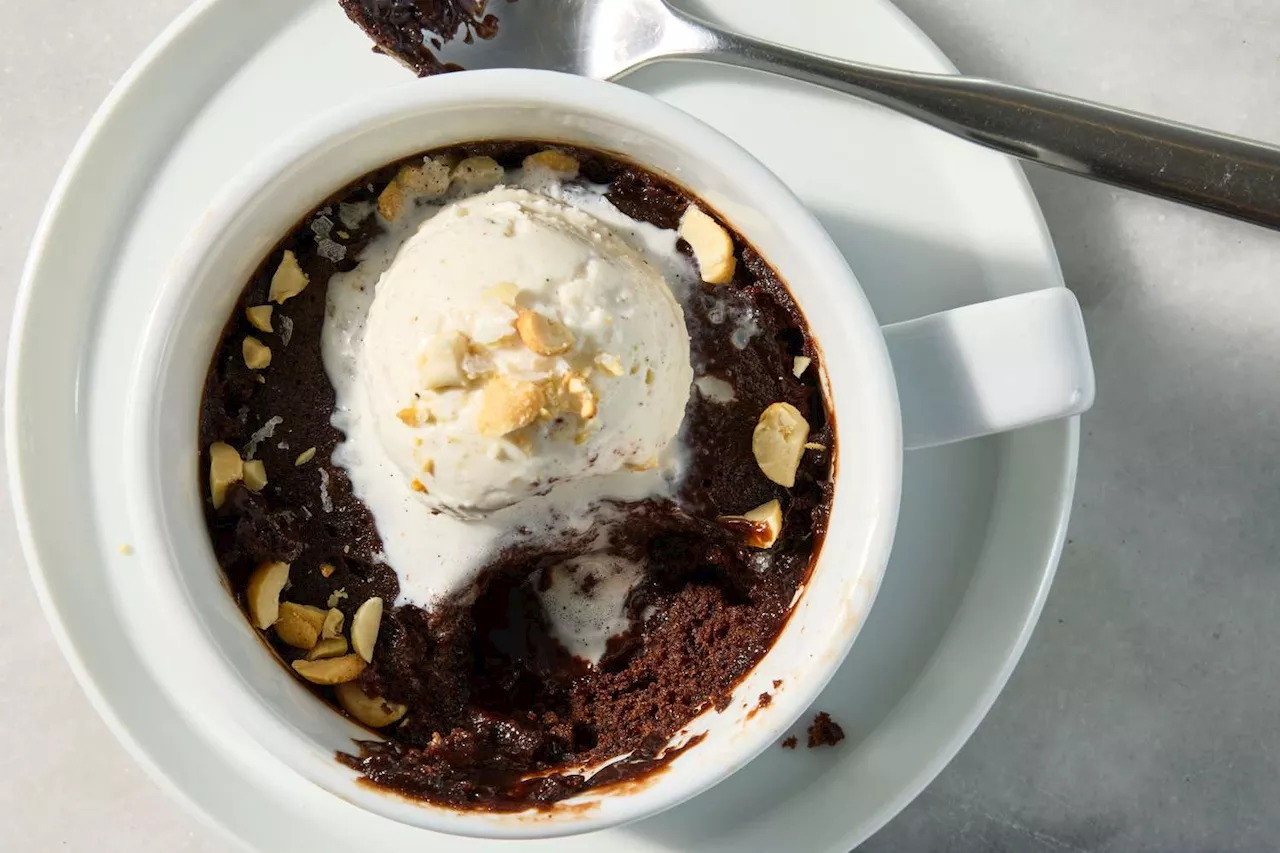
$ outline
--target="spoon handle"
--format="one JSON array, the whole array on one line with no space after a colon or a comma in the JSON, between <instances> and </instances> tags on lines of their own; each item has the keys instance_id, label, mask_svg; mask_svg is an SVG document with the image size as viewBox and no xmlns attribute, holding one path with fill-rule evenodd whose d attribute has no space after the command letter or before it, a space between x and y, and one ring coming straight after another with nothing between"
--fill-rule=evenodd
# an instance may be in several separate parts
<instances>
[{"instance_id":1,"label":"spoon handle","mask_svg":"<svg viewBox=\"0 0 1280 853\"><path fill-rule=\"evenodd\" d=\"M1280 230L1280 148L1083 100L978 78L913 72L837 60L776 45L721 30L706 22L686 18L686 22L702 30L698 48L684 57L720 62L782 75L850 94L905 114L967 140L1048 167L1212 211Z\"/></svg>"}]
</instances>

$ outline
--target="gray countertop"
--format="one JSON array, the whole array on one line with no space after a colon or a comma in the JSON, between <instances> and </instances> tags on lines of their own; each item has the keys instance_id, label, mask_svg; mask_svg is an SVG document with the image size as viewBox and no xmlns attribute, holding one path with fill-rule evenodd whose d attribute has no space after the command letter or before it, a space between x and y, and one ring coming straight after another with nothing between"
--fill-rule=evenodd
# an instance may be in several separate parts
<instances>
[{"instance_id":1,"label":"gray countertop","mask_svg":"<svg viewBox=\"0 0 1280 853\"><path fill-rule=\"evenodd\" d=\"M1275 848L1280 825L1280 725L1276 725L1280 669L1280 328L1280 235L1032 168L1029 174L1056 241L1068 282L1085 307L1098 378L1098 406L1085 420L1079 487L1066 552L1043 618L1011 682L976 735L938 780L864 849L870 851L1249 851ZM1080 0L1052 3L1021 0L899 0L901 5L966 72L1049 88L1259 138L1280 140L1280 5L1271 0ZM0 491L0 583L6 594L0 639L0 750L10 766L0 779L0 848L15 851L221 851L225 845L178 808L132 763L88 706L54 645L24 574L5 494ZM0 281L5 289L0 325L6 332L22 256L58 169L92 111L141 48L185 5L184 0L99 0L95 3L0 1Z\"/></svg>"}]
</instances>

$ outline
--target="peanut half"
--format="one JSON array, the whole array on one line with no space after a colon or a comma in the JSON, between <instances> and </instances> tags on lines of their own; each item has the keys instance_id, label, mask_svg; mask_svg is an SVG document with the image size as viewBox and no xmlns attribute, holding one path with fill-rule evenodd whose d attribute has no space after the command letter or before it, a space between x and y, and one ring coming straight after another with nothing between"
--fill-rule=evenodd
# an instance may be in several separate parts
<instances>
[{"instance_id":1,"label":"peanut half","mask_svg":"<svg viewBox=\"0 0 1280 853\"><path fill-rule=\"evenodd\" d=\"M406 706L377 697L369 697L357 683L350 682L337 685L334 691L340 706L356 720L371 728L381 728L392 724L403 718L407 710Z\"/></svg>"},{"instance_id":2,"label":"peanut half","mask_svg":"<svg viewBox=\"0 0 1280 853\"><path fill-rule=\"evenodd\" d=\"M372 597L361 604L354 614L351 627L351 643L354 651L366 662L372 662L373 654L380 628L383 610L383 600L378 597Z\"/></svg>"},{"instance_id":3,"label":"peanut half","mask_svg":"<svg viewBox=\"0 0 1280 853\"><path fill-rule=\"evenodd\" d=\"M774 499L739 516L722 516L719 521L734 530L742 529L745 533L744 540L749 547L760 549L772 548L780 536L783 521L780 501Z\"/></svg>"},{"instance_id":4,"label":"peanut half","mask_svg":"<svg viewBox=\"0 0 1280 853\"><path fill-rule=\"evenodd\" d=\"M233 484L242 480L244 476L244 464L237 450L224 442L214 442L209 449L210 460L209 479L212 504L216 510L224 504L228 488Z\"/></svg>"},{"instance_id":5,"label":"peanut half","mask_svg":"<svg viewBox=\"0 0 1280 853\"><path fill-rule=\"evenodd\" d=\"M273 332L273 328L271 320L273 310L273 306L269 304L247 307L244 311L249 322L255 329L265 332Z\"/></svg>"},{"instance_id":6,"label":"peanut half","mask_svg":"<svg viewBox=\"0 0 1280 853\"><path fill-rule=\"evenodd\" d=\"M265 464L262 460L249 460L243 462L243 482L246 488L255 493L260 492L268 483Z\"/></svg>"},{"instance_id":7,"label":"peanut half","mask_svg":"<svg viewBox=\"0 0 1280 853\"><path fill-rule=\"evenodd\" d=\"M450 183L450 166L443 161L429 158L418 164L414 164L403 166L396 178L396 182L411 193L426 200L432 200L440 198L448 191Z\"/></svg>"},{"instance_id":8,"label":"peanut half","mask_svg":"<svg viewBox=\"0 0 1280 853\"><path fill-rule=\"evenodd\" d=\"M329 639L340 636L343 630L345 616L342 611L335 608L330 608L327 612L322 625L321 634L322 638Z\"/></svg>"},{"instance_id":9,"label":"peanut half","mask_svg":"<svg viewBox=\"0 0 1280 853\"><path fill-rule=\"evenodd\" d=\"M357 654L347 654L342 656L311 661L303 659L293 661L292 666L297 673L309 682L321 685L335 685L354 681L363 672L368 664Z\"/></svg>"},{"instance_id":10,"label":"peanut half","mask_svg":"<svg viewBox=\"0 0 1280 853\"><path fill-rule=\"evenodd\" d=\"M528 156L524 160L522 165L527 170L545 170L564 180L570 180L578 176L580 165L578 160L563 151L548 149Z\"/></svg>"},{"instance_id":11,"label":"peanut half","mask_svg":"<svg viewBox=\"0 0 1280 853\"><path fill-rule=\"evenodd\" d=\"M574 337L570 330L557 320L535 311L521 309L515 322L516 331L527 348L540 355L551 356L562 354L574 346Z\"/></svg>"},{"instance_id":12,"label":"peanut half","mask_svg":"<svg viewBox=\"0 0 1280 853\"><path fill-rule=\"evenodd\" d=\"M753 453L762 472L772 481L787 488L794 487L797 470L809 435L809 424L797 409L789 403L779 402L771 405L762 413L754 430L752 440Z\"/></svg>"},{"instance_id":13,"label":"peanut half","mask_svg":"<svg viewBox=\"0 0 1280 853\"><path fill-rule=\"evenodd\" d=\"M397 180L393 179L379 195L377 203L378 212L387 222L394 222L402 215L405 203L405 187Z\"/></svg>"},{"instance_id":14,"label":"peanut half","mask_svg":"<svg viewBox=\"0 0 1280 853\"><path fill-rule=\"evenodd\" d=\"M312 649L305 654L305 659L311 661L338 657L348 653L348 643L345 637L338 636L332 638L320 639Z\"/></svg>"},{"instance_id":15,"label":"peanut half","mask_svg":"<svg viewBox=\"0 0 1280 853\"><path fill-rule=\"evenodd\" d=\"M310 650L315 646L319 639L326 615L325 611L316 607L289 602L282 602L279 606L279 617L273 628L282 642L299 649Z\"/></svg>"},{"instance_id":16,"label":"peanut half","mask_svg":"<svg viewBox=\"0 0 1280 853\"><path fill-rule=\"evenodd\" d=\"M271 364L272 353L269 347L253 336L246 336L242 343L242 355L245 365L252 370L263 370Z\"/></svg>"},{"instance_id":17,"label":"peanut half","mask_svg":"<svg viewBox=\"0 0 1280 853\"><path fill-rule=\"evenodd\" d=\"M502 181L504 176L504 169L496 160L487 156L475 156L466 158L459 162L452 172L452 180L457 183L463 192L473 193L494 187Z\"/></svg>"},{"instance_id":18,"label":"peanut half","mask_svg":"<svg viewBox=\"0 0 1280 853\"><path fill-rule=\"evenodd\" d=\"M736 268L733 241L727 230L713 218L696 206L691 205L682 216L679 227L679 236L689 244L697 262L702 280L710 284L724 284L732 281Z\"/></svg>"},{"instance_id":19,"label":"peanut half","mask_svg":"<svg viewBox=\"0 0 1280 853\"><path fill-rule=\"evenodd\" d=\"M305 290L309 283L309 277L304 273L299 264L295 253L290 250L285 250L281 261L272 278L269 293L269 300L281 304Z\"/></svg>"},{"instance_id":20,"label":"peanut half","mask_svg":"<svg viewBox=\"0 0 1280 853\"><path fill-rule=\"evenodd\" d=\"M502 437L534 422L546 403L546 390L537 383L500 376L487 382L484 387L482 404L477 420L477 427L482 435L493 438Z\"/></svg>"},{"instance_id":21,"label":"peanut half","mask_svg":"<svg viewBox=\"0 0 1280 853\"><path fill-rule=\"evenodd\" d=\"M246 590L246 602L252 624L261 631L269 628L278 620L280 609L280 595L288 581L290 568L290 564L283 562L263 562L254 571L249 578Z\"/></svg>"}]
</instances>

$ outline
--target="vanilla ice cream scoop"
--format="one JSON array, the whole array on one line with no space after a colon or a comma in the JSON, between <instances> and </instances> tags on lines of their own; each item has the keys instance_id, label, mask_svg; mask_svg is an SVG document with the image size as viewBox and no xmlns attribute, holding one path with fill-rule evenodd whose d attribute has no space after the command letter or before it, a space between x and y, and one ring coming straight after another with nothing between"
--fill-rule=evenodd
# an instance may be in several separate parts
<instances>
[{"instance_id":1,"label":"vanilla ice cream scoop","mask_svg":"<svg viewBox=\"0 0 1280 853\"><path fill-rule=\"evenodd\" d=\"M523 189L502 187L446 205L405 242L376 287L358 359L367 410L384 450L420 498L434 508L465 516L488 513L550 490L555 484L627 470L642 471L657 467L680 429L692 382L689 339L682 310L662 274L605 223L581 209Z\"/></svg>"}]
</instances>

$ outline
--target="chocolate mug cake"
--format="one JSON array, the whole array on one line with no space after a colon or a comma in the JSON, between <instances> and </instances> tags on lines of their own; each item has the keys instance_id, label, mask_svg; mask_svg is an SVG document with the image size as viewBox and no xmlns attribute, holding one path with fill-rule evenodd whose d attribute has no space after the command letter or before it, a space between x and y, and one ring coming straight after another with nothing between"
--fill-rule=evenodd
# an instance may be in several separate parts
<instances>
[{"instance_id":1,"label":"chocolate mug cake","mask_svg":"<svg viewBox=\"0 0 1280 853\"><path fill-rule=\"evenodd\" d=\"M535 140L487 140L424 152L365 175L323 202L269 253L245 286L209 368L200 419L207 525L219 563L249 618L284 662L322 699L376 733L340 758L377 786L454 808L505 811L550 805L580 792L652 774L680 752L667 746L698 715L723 703L777 639L818 554L829 519L837 447L817 346L784 281L711 207L670 180L616 154Z\"/></svg>"}]
</instances>

